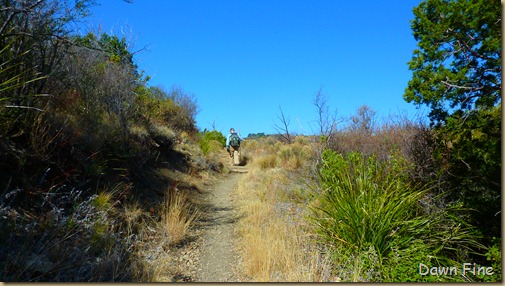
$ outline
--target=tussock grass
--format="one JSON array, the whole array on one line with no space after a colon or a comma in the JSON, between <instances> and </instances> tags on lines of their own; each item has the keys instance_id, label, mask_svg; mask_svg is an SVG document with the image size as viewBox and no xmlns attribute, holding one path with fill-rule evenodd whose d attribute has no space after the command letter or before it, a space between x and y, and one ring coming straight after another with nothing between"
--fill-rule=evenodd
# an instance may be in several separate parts
<instances>
[{"instance_id":1,"label":"tussock grass","mask_svg":"<svg viewBox=\"0 0 505 286\"><path fill-rule=\"evenodd\" d=\"M198 213L193 207L188 197L184 192L170 188L166 190L164 198L162 203L159 207L159 218L156 213L154 216L140 209L138 205L132 204L124 209L125 220L128 224L126 233L131 234L135 237L136 241L128 244L132 246L133 256L131 260L131 267L134 271L135 281L148 282L172 282L174 273L178 271L178 267L174 262L179 258L174 255L173 249L181 246L187 238L193 222L197 219Z\"/></svg>"},{"instance_id":2,"label":"tussock grass","mask_svg":"<svg viewBox=\"0 0 505 286\"><path fill-rule=\"evenodd\" d=\"M144 126L134 125L129 128L129 130L130 134L137 138L141 140L145 140L149 137L149 133L147 129Z\"/></svg>"},{"instance_id":3,"label":"tussock grass","mask_svg":"<svg viewBox=\"0 0 505 286\"><path fill-rule=\"evenodd\" d=\"M277 164L277 157L275 154L271 154L269 155L264 155L254 160L254 162L259 168L263 170L265 169L274 168Z\"/></svg>"},{"instance_id":4,"label":"tussock grass","mask_svg":"<svg viewBox=\"0 0 505 286\"><path fill-rule=\"evenodd\" d=\"M256 166L263 170L277 167L293 171L302 170L310 164L316 154L313 148L309 144L308 146L309 139L299 136L293 144L284 144L280 142L274 141L270 138L264 138L251 141L245 141L243 150L247 150L249 159Z\"/></svg>"},{"instance_id":5,"label":"tussock grass","mask_svg":"<svg viewBox=\"0 0 505 286\"><path fill-rule=\"evenodd\" d=\"M167 146L173 146L175 143L177 136L177 134L171 129L165 126L156 124L152 124L149 131L155 140L159 141L159 142L164 144Z\"/></svg>"},{"instance_id":6,"label":"tussock grass","mask_svg":"<svg viewBox=\"0 0 505 286\"><path fill-rule=\"evenodd\" d=\"M167 193L165 196L162 212L162 216L160 228L166 231L169 239L168 243L172 245L180 243L186 236L192 224L198 216L197 212L193 209L187 199L187 196L180 192Z\"/></svg>"}]
</instances>

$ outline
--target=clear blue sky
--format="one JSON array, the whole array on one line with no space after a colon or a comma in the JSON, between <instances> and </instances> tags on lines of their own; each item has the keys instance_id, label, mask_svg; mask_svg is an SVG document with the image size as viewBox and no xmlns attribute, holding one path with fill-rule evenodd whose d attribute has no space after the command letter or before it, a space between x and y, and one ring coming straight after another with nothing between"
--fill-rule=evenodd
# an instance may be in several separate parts
<instances>
[{"instance_id":1,"label":"clear blue sky","mask_svg":"<svg viewBox=\"0 0 505 286\"><path fill-rule=\"evenodd\" d=\"M414 105L404 102L402 95L412 74L407 65L416 46L410 26L413 15L412 10L421 0L372 1L306 0L136 0L131 4L118 0L98 0L99 5L90 10L93 14L84 25L83 32L101 26L102 31L127 36L134 44L133 51L144 49L135 55L136 63L152 78L150 86L160 85L169 90L174 84L195 95L200 110L196 118L198 127L211 129L213 122L217 130L227 134L230 126L239 129L244 137L251 133L276 133L273 123L279 123L279 106L290 120L289 129L300 134L312 134L317 116L316 109L311 103L320 87L329 99L330 108L337 111L337 117L348 117L354 114L360 105L366 104L376 111L379 120L390 114L406 113L411 116L419 112Z\"/></svg>"}]
</instances>

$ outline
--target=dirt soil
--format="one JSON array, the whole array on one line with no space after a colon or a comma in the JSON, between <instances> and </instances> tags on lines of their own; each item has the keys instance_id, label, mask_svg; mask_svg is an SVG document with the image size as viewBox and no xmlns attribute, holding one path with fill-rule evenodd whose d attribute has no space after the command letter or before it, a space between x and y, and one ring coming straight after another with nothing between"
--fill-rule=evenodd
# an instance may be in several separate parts
<instances>
[{"instance_id":1,"label":"dirt soil","mask_svg":"<svg viewBox=\"0 0 505 286\"><path fill-rule=\"evenodd\" d=\"M171 280L177 282L243 282L244 278L240 273L241 260L238 250L236 228L239 217L233 198L233 193L237 187L239 179L247 172L247 168L243 166L229 166L230 173L225 174L214 183L206 187L195 201L201 208L200 218L195 225L189 241L177 251L177 257L174 263L178 273Z\"/></svg>"}]
</instances>

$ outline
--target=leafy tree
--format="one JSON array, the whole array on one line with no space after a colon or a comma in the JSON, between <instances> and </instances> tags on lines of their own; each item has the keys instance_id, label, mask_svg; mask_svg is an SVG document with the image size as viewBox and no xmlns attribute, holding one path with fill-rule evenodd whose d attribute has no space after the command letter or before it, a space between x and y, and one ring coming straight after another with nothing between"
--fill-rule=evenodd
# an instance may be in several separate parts
<instances>
[{"instance_id":1,"label":"leafy tree","mask_svg":"<svg viewBox=\"0 0 505 286\"><path fill-rule=\"evenodd\" d=\"M443 122L453 112L457 110L465 111L475 109L483 109L495 106L500 100L501 78L501 40L500 1L496 0L428 0L420 3L414 10L415 19L411 22L414 37L418 43L418 48L414 52L413 57L409 64L409 69L413 71L413 77L409 82L404 97L409 102L428 105L431 109L430 118L435 122Z\"/></svg>"},{"instance_id":2,"label":"leafy tree","mask_svg":"<svg viewBox=\"0 0 505 286\"><path fill-rule=\"evenodd\" d=\"M446 184L441 188L450 190L449 199L463 201L467 207L479 210L472 213L474 222L484 234L491 236L500 236L501 175L501 99L500 95L501 83L501 17L500 0L424 0L414 10L415 17L412 23L413 36L418 43L408 67L414 72L404 95L404 99L417 105L427 105L431 110L429 115L435 132L434 154L439 170L436 180L443 179Z\"/></svg>"},{"instance_id":3,"label":"leafy tree","mask_svg":"<svg viewBox=\"0 0 505 286\"><path fill-rule=\"evenodd\" d=\"M89 48L105 52L109 55L109 60L113 62L118 63L130 64L136 68L133 62L133 52L129 51L129 46L127 42L125 37L120 38L115 35L110 35L106 33L102 33L99 38L93 33L89 33L83 37L76 37L74 41L75 44Z\"/></svg>"}]
</instances>

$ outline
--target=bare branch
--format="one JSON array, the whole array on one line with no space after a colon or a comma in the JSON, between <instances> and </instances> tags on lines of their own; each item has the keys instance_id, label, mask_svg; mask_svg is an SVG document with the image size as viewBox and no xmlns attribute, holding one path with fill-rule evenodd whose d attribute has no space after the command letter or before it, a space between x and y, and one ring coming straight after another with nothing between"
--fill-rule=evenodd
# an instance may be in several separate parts
<instances>
[{"instance_id":1,"label":"bare branch","mask_svg":"<svg viewBox=\"0 0 505 286\"><path fill-rule=\"evenodd\" d=\"M4 32L6 28L12 20L14 16L20 13L25 12L29 12L46 0L38 0L32 5L26 8L6 7L1 10L3 11L12 10L12 13L8 16L6 20L0 29L0 34L1 36Z\"/></svg>"},{"instance_id":2,"label":"bare branch","mask_svg":"<svg viewBox=\"0 0 505 286\"><path fill-rule=\"evenodd\" d=\"M441 81L443 84L451 88L462 89L470 90L475 91L485 89L482 87L477 87L465 86L461 86L449 83L448 81Z\"/></svg>"},{"instance_id":3,"label":"bare branch","mask_svg":"<svg viewBox=\"0 0 505 286\"><path fill-rule=\"evenodd\" d=\"M289 133L288 127L290 123L290 119L285 117L281 107L279 105L280 112L280 116L277 117L280 121L282 125L282 126L277 125L277 123L274 123L274 127L282 138L289 144L291 144L291 137Z\"/></svg>"},{"instance_id":4,"label":"bare branch","mask_svg":"<svg viewBox=\"0 0 505 286\"><path fill-rule=\"evenodd\" d=\"M321 87L316 94L316 96L313 102L313 103L317 110L318 116L318 122L320 135L326 136L328 132L328 112L327 99L322 92L322 91Z\"/></svg>"}]
</instances>

